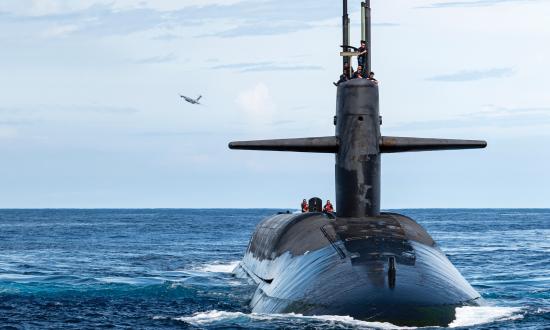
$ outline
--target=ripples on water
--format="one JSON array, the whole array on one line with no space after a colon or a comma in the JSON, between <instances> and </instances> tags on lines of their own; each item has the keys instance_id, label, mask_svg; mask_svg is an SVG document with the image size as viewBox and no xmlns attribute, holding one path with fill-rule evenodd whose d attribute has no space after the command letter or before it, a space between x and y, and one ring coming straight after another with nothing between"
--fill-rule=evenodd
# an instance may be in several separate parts
<instances>
[{"instance_id":1,"label":"ripples on water","mask_svg":"<svg viewBox=\"0 0 550 330\"><path fill-rule=\"evenodd\" d=\"M279 328L342 329L362 328L395 329L391 324L358 321L346 316L257 315L248 313L247 303L254 289L242 281L231 276L231 271L242 256L254 227L263 217L273 214L276 210L0 210L0 328L29 329L37 328L76 329L107 327L130 328L234 328L267 329ZM488 307L465 307L457 310L457 319L450 327L478 329L546 329L550 323L550 210L400 210L425 226L456 266L489 303Z\"/></svg>"}]
</instances>

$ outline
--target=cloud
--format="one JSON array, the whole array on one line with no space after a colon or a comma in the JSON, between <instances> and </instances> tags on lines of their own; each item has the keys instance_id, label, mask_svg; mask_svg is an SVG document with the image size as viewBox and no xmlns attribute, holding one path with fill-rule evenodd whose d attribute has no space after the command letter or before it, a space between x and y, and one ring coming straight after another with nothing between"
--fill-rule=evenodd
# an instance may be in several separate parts
<instances>
[{"instance_id":1,"label":"cloud","mask_svg":"<svg viewBox=\"0 0 550 330\"><path fill-rule=\"evenodd\" d=\"M267 36L291 33L312 28L314 25L301 21L280 22L272 23L264 21L259 21L251 20L237 27L213 33L197 36L200 37L213 37L232 38L237 37L260 36Z\"/></svg>"},{"instance_id":2,"label":"cloud","mask_svg":"<svg viewBox=\"0 0 550 330\"><path fill-rule=\"evenodd\" d=\"M0 107L0 114L8 114L15 115L24 113L28 113L30 109L18 107ZM37 111L35 110L30 110L33 111Z\"/></svg>"},{"instance_id":3,"label":"cloud","mask_svg":"<svg viewBox=\"0 0 550 330\"><path fill-rule=\"evenodd\" d=\"M426 79L430 81L447 82L459 82L476 81L485 79L496 78L505 78L513 76L516 72L511 68L491 68L493 69L481 70L465 70L458 72L450 74L434 76Z\"/></svg>"},{"instance_id":4,"label":"cloud","mask_svg":"<svg viewBox=\"0 0 550 330\"><path fill-rule=\"evenodd\" d=\"M15 107L4 107L0 108L0 113L18 116L22 115L37 114L60 112L66 113L67 112L81 112L111 114L134 114L140 111L131 107L107 106L99 105L27 105L29 106Z\"/></svg>"},{"instance_id":5,"label":"cloud","mask_svg":"<svg viewBox=\"0 0 550 330\"><path fill-rule=\"evenodd\" d=\"M247 62L237 63L218 65L213 67L213 69L237 69L239 70L248 68L253 67L269 65L270 65L274 62L269 62L266 61L262 62Z\"/></svg>"},{"instance_id":6,"label":"cloud","mask_svg":"<svg viewBox=\"0 0 550 330\"><path fill-rule=\"evenodd\" d=\"M0 126L19 126L28 125L34 123L34 121L32 120L1 120L0 122Z\"/></svg>"},{"instance_id":7,"label":"cloud","mask_svg":"<svg viewBox=\"0 0 550 330\"><path fill-rule=\"evenodd\" d=\"M298 121L292 120L281 120L277 121L274 121L272 124L272 125L277 126L284 126L293 124L298 123Z\"/></svg>"},{"instance_id":8,"label":"cloud","mask_svg":"<svg viewBox=\"0 0 550 330\"><path fill-rule=\"evenodd\" d=\"M372 26L375 27L397 27L401 25L397 23L385 22L381 22L379 23L373 23Z\"/></svg>"},{"instance_id":9,"label":"cloud","mask_svg":"<svg viewBox=\"0 0 550 330\"><path fill-rule=\"evenodd\" d=\"M252 62L236 63L220 65L215 66L212 68L217 70L222 69L235 70L241 72L256 72L279 71L310 71L321 70L324 68L320 66L311 65L291 64L278 64L274 62L266 62Z\"/></svg>"},{"instance_id":10,"label":"cloud","mask_svg":"<svg viewBox=\"0 0 550 330\"><path fill-rule=\"evenodd\" d=\"M165 41L171 41L183 39L183 36L171 33L168 33L159 35L156 36L151 38L152 40Z\"/></svg>"},{"instance_id":11,"label":"cloud","mask_svg":"<svg viewBox=\"0 0 550 330\"><path fill-rule=\"evenodd\" d=\"M265 84L260 82L251 88L240 93L236 100L236 102L244 112L248 120L257 123L271 121L273 114L274 116L275 106L269 90Z\"/></svg>"},{"instance_id":12,"label":"cloud","mask_svg":"<svg viewBox=\"0 0 550 330\"><path fill-rule=\"evenodd\" d=\"M546 0L474 0L472 1L461 1L441 2L430 4L432 5L418 7L416 8L428 9L441 8L474 7L484 7L493 6L506 3L530 3L542 1Z\"/></svg>"},{"instance_id":13,"label":"cloud","mask_svg":"<svg viewBox=\"0 0 550 330\"><path fill-rule=\"evenodd\" d=\"M54 37L52 38L66 36L78 30L78 26L76 25L57 25L59 26L54 26L47 29L43 32L43 36L46 37Z\"/></svg>"},{"instance_id":14,"label":"cloud","mask_svg":"<svg viewBox=\"0 0 550 330\"><path fill-rule=\"evenodd\" d=\"M62 106L57 108L61 111L91 112L103 114L124 115L128 115L138 113L139 111L138 109L131 107L108 106L94 105L77 105L73 106Z\"/></svg>"},{"instance_id":15,"label":"cloud","mask_svg":"<svg viewBox=\"0 0 550 330\"><path fill-rule=\"evenodd\" d=\"M37 1L25 0L26 6L11 0L12 6L0 5L0 12L9 13L1 19L16 24L38 23L65 26L78 26L77 32L81 34L106 35L115 35L126 34L158 28L172 28L176 26L223 26L222 22L227 21L236 27L211 33L211 36L229 37L282 34L312 28L312 22L338 17L340 12L340 4L327 1L305 0L298 3L290 0L238 1L209 1L205 3L197 1L187 1L185 5L159 6L148 0L141 5L132 5L127 1L114 0L78 1L45 0ZM170 39L177 36L164 34L158 37ZM39 7L33 6L43 2L51 5Z\"/></svg>"},{"instance_id":16,"label":"cloud","mask_svg":"<svg viewBox=\"0 0 550 330\"><path fill-rule=\"evenodd\" d=\"M135 63L140 64L159 64L164 63L173 62L177 60L177 56L174 54L168 54L166 55L156 56L139 59L134 61Z\"/></svg>"},{"instance_id":17,"label":"cloud","mask_svg":"<svg viewBox=\"0 0 550 330\"><path fill-rule=\"evenodd\" d=\"M54 15L64 15L86 10L94 6L110 6L115 10L119 11L137 9L151 9L161 11L168 11L179 10L191 7L202 7L210 5L220 5L218 6L233 5L244 0L181 0L177 1L169 0L142 0L138 1L132 0L80 0L76 1L72 0L3 0L0 4L0 11L23 16L31 16L36 17Z\"/></svg>"},{"instance_id":18,"label":"cloud","mask_svg":"<svg viewBox=\"0 0 550 330\"><path fill-rule=\"evenodd\" d=\"M77 1L67 2L51 0L4 0L0 5L0 11L22 16L39 16L50 15L78 10L86 8L90 4L85 1Z\"/></svg>"},{"instance_id":19,"label":"cloud","mask_svg":"<svg viewBox=\"0 0 550 330\"><path fill-rule=\"evenodd\" d=\"M449 119L425 121L414 122L400 125L389 126L388 128L404 130L428 130L447 129L484 127L509 128L550 125L550 107L504 107L492 105L486 105L482 111L461 115Z\"/></svg>"},{"instance_id":20,"label":"cloud","mask_svg":"<svg viewBox=\"0 0 550 330\"><path fill-rule=\"evenodd\" d=\"M252 72L273 71L315 71L324 69L320 66L310 65L279 65L273 64L271 65L252 67L241 70L241 72Z\"/></svg>"},{"instance_id":21,"label":"cloud","mask_svg":"<svg viewBox=\"0 0 550 330\"><path fill-rule=\"evenodd\" d=\"M11 24L16 26L21 25L34 29L38 34L43 35L43 30L51 30L53 34L66 31L58 27L63 27L72 26L71 34L80 36L84 35L99 36L125 35L138 32L151 30L157 28L168 27L175 24L182 26L195 24L199 25L203 23L199 17L195 17L187 11L164 12L151 9L143 8L120 10L116 10L111 5L97 4L87 8L74 12L60 13L38 16L33 16L17 15L11 14L3 17L2 22Z\"/></svg>"},{"instance_id":22,"label":"cloud","mask_svg":"<svg viewBox=\"0 0 550 330\"><path fill-rule=\"evenodd\" d=\"M180 132L172 131L148 131L144 132L139 132L131 135L137 136L150 137L165 137L169 138L178 137L183 137L206 136L211 136L216 133L212 132L204 131L184 131Z\"/></svg>"}]
</instances>

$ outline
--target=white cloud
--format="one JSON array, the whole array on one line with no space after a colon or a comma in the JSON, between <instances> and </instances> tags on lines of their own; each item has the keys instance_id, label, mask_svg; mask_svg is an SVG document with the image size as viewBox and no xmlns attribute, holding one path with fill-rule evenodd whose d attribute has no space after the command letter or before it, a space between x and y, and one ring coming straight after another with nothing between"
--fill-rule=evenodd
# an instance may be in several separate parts
<instances>
[{"instance_id":1,"label":"white cloud","mask_svg":"<svg viewBox=\"0 0 550 330\"><path fill-rule=\"evenodd\" d=\"M132 0L35 0L3 0L0 4L0 11L23 16L40 16L64 14L81 11L97 5L102 6L109 6L118 10L122 10L140 8L146 8L164 11L177 10L192 6L196 6L200 7L210 5L230 5L242 2L242 0L184 0L180 1L168 0L144 0L140 1Z\"/></svg>"},{"instance_id":2,"label":"white cloud","mask_svg":"<svg viewBox=\"0 0 550 330\"><path fill-rule=\"evenodd\" d=\"M56 37L62 37L72 33L78 30L78 26L74 25L58 25L52 27L45 30L42 35L45 37L55 38Z\"/></svg>"},{"instance_id":3,"label":"white cloud","mask_svg":"<svg viewBox=\"0 0 550 330\"><path fill-rule=\"evenodd\" d=\"M240 93L236 101L237 103L245 113L247 119L255 123L265 123L270 122L275 111L275 106L268 87L264 83L260 82L255 85L255 86Z\"/></svg>"},{"instance_id":4,"label":"white cloud","mask_svg":"<svg viewBox=\"0 0 550 330\"><path fill-rule=\"evenodd\" d=\"M0 11L23 16L40 16L58 14L66 13L85 9L92 5L92 1L74 1L52 0L5 0L0 5Z\"/></svg>"},{"instance_id":5,"label":"white cloud","mask_svg":"<svg viewBox=\"0 0 550 330\"><path fill-rule=\"evenodd\" d=\"M178 1L170 0L144 0L138 2L134 0L115 0L114 3L115 8L148 8L166 11L181 9L186 7L195 6L199 7L211 5L230 5L238 3L244 0L182 0Z\"/></svg>"}]
</instances>

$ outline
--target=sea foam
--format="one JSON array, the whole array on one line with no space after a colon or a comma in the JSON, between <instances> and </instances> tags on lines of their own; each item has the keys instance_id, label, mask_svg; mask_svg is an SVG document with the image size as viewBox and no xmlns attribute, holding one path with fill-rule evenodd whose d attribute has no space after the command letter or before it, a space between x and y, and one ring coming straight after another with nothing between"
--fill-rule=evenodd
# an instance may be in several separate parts
<instances>
[{"instance_id":1,"label":"sea foam","mask_svg":"<svg viewBox=\"0 0 550 330\"><path fill-rule=\"evenodd\" d=\"M323 315L325 316L307 316L292 313L288 314L248 314L240 312L230 312L214 310L210 311L196 313L190 316L175 318L174 320L180 321L197 326L202 326L220 324L227 324L227 322L246 323L257 321L290 320L318 321L323 322L325 326L343 325L363 329L418 329L415 327L407 327L397 326L390 323L380 322L372 322L357 320L349 316ZM523 318L522 312L521 308L505 307L461 307L456 309L456 319L448 326L452 328L472 326L502 321L514 320Z\"/></svg>"},{"instance_id":2,"label":"sea foam","mask_svg":"<svg viewBox=\"0 0 550 330\"><path fill-rule=\"evenodd\" d=\"M174 320L181 321L196 326L202 326L220 324L227 324L227 322L246 323L256 321L290 320L317 321L323 322L325 326L344 325L350 326L355 328L372 329L417 329L413 327L400 327L389 323L375 322L370 322L357 320L349 316L307 316L292 313L288 314L247 314L239 312L229 312L213 310L205 312L197 313L191 316L175 318Z\"/></svg>"},{"instance_id":3,"label":"sea foam","mask_svg":"<svg viewBox=\"0 0 550 330\"><path fill-rule=\"evenodd\" d=\"M502 321L522 319L523 318L522 309L514 307L499 307L483 306L481 307L465 306L456 309L456 319L448 326L451 328L472 326Z\"/></svg>"},{"instance_id":4,"label":"sea foam","mask_svg":"<svg viewBox=\"0 0 550 330\"><path fill-rule=\"evenodd\" d=\"M234 262L226 263L216 263L206 264L198 267L196 270L201 272L220 273L232 273L234 269L238 266L239 262L240 261L232 261Z\"/></svg>"}]
</instances>

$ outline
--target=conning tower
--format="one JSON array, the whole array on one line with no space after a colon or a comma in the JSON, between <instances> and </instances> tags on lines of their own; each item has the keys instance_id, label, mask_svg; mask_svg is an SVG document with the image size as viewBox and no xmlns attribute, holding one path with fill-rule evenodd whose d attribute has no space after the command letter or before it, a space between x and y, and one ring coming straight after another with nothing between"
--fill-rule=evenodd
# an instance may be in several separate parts
<instances>
[{"instance_id":1,"label":"conning tower","mask_svg":"<svg viewBox=\"0 0 550 330\"><path fill-rule=\"evenodd\" d=\"M436 139L382 136L380 131L381 119L379 112L379 95L378 84L367 79L353 79L338 85L335 123L336 127L336 136L232 142L228 145L231 149L325 153L336 153L336 162L335 181L337 217L349 217L378 216L380 212L381 172L381 154L388 153L483 148L488 144L484 141L470 140ZM367 50L367 66L371 71L371 14L370 0L362 3L363 29L362 35L366 36ZM343 0L344 13L343 18L343 52L344 64L350 63L350 57L357 54L349 51L349 17L347 11L347 0Z\"/></svg>"}]
</instances>

